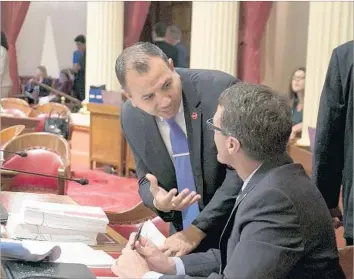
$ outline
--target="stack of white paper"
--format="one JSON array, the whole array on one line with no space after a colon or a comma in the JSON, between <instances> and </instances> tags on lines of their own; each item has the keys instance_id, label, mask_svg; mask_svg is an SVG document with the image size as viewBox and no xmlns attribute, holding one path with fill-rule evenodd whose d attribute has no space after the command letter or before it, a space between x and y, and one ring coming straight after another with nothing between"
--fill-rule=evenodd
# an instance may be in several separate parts
<instances>
[{"instance_id":1,"label":"stack of white paper","mask_svg":"<svg viewBox=\"0 0 354 279\"><path fill-rule=\"evenodd\" d=\"M33 201L27 201L22 204L19 214L14 214L10 215L7 224L7 232L11 238L20 238L42 240L62 242L81 242L90 245L97 245L96 241L98 233L105 233L109 221L103 210L98 207L94 207L75 205L52 203Z\"/></svg>"}]
</instances>

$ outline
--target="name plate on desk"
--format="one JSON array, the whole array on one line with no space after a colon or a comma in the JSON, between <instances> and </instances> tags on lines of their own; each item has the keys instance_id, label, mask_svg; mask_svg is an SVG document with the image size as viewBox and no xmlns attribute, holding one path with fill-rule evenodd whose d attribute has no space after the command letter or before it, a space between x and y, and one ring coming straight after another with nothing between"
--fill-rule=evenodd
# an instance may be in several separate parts
<instances>
[{"instance_id":1,"label":"name plate on desk","mask_svg":"<svg viewBox=\"0 0 354 279\"><path fill-rule=\"evenodd\" d=\"M100 85L102 86L90 86L89 95L89 102L91 103L95 103L102 104L103 102L102 91L105 90L105 85Z\"/></svg>"}]
</instances>

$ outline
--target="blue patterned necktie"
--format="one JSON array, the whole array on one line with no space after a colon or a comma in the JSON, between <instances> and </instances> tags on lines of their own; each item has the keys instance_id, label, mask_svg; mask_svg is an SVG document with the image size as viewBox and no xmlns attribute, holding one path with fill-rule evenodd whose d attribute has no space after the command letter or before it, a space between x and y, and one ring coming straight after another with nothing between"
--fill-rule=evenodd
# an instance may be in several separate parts
<instances>
[{"instance_id":1,"label":"blue patterned necktie","mask_svg":"<svg viewBox=\"0 0 354 279\"><path fill-rule=\"evenodd\" d=\"M170 139L172 147L177 183L178 193L182 192L182 190L187 188L191 192L196 190L196 188L191 164L187 138L181 127L178 125L174 119L170 119L166 121L170 128ZM187 228L195 219L199 213L199 207L197 202L182 210L183 228Z\"/></svg>"}]
</instances>

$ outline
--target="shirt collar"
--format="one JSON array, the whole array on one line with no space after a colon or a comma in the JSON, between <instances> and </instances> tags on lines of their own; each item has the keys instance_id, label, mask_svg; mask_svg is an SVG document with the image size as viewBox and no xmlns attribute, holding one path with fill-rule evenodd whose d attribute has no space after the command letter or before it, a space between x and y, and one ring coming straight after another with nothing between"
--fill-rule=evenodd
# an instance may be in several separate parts
<instances>
[{"instance_id":1,"label":"shirt collar","mask_svg":"<svg viewBox=\"0 0 354 279\"><path fill-rule=\"evenodd\" d=\"M242 191L244 190L251 179L252 177L255 173L261 166L261 165L259 166L245 179L243 184L242 187L241 191Z\"/></svg>"},{"instance_id":2,"label":"shirt collar","mask_svg":"<svg viewBox=\"0 0 354 279\"><path fill-rule=\"evenodd\" d=\"M178 114L174 116L176 117L178 115L183 114L184 112L183 102L183 98L181 98L181 101L179 109L177 113ZM157 117L159 120L163 122L165 120L161 117Z\"/></svg>"}]
</instances>

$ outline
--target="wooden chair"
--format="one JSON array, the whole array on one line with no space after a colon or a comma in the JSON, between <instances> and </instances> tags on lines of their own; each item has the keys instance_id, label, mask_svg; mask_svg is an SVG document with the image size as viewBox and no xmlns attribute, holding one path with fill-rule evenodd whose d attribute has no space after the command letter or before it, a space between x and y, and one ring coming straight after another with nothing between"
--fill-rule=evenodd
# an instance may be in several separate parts
<instances>
[{"instance_id":1,"label":"wooden chair","mask_svg":"<svg viewBox=\"0 0 354 279\"><path fill-rule=\"evenodd\" d=\"M347 246L347 247L339 249L339 256L340 264L345 274L347 279L351 279L354 278L353 263L354 257L353 259L354 246Z\"/></svg>"},{"instance_id":2,"label":"wooden chair","mask_svg":"<svg viewBox=\"0 0 354 279\"><path fill-rule=\"evenodd\" d=\"M19 135L24 131L25 127L24 125L15 125L1 130L0 135L0 146L2 146L9 141L15 137Z\"/></svg>"},{"instance_id":3,"label":"wooden chair","mask_svg":"<svg viewBox=\"0 0 354 279\"><path fill-rule=\"evenodd\" d=\"M64 116L69 116L71 113L70 109L66 106L62 104L51 102L53 103L48 103L39 105L34 107L30 115L32 117L42 117L49 115L50 113L55 114L60 114Z\"/></svg>"},{"instance_id":4,"label":"wooden chair","mask_svg":"<svg viewBox=\"0 0 354 279\"><path fill-rule=\"evenodd\" d=\"M21 99L17 98L1 98L0 103L6 114L10 114L14 116L21 117L28 117L30 114L32 110L28 103L25 101Z\"/></svg>"},{"instance_id":5,"label":"wooden chair","mask_svg":"<svg viewBox=\"0 0 354 279\"><path fill-rule=\"evenodd\" d=\"M61 195L66 194L67 186L67 181L62 178L71 178L70 163L70 148L68 142L62 137L48 133L39 132L37 133L30 133L21 135L10 140L3 148L6 151L14 152L23 151L27 153L27 157L21 157L16 155L12 155L8 153L4 153L4 160L3 167L7 169L29 172L60 177L57 179L40 176L22 173L18 173L6 190L10 191L55 193Z\"/></svg>"},{"instance_id":6,"label":"wooden chair","mask_svg":"<svg viewBox=\"0 0 354 279\"><path fill-rule=\"evenodd\" d=\"M134 157L132 152L130 148L128 143L126 143L125 156L125 176L128 177L130 176L130 171L134 171L136 170Z\"/></svg>"}]
</instances>

